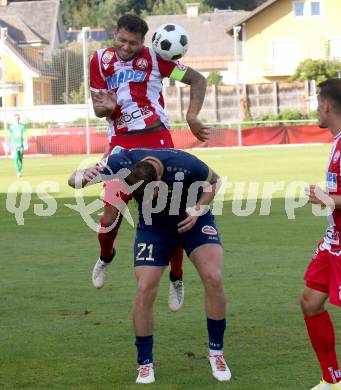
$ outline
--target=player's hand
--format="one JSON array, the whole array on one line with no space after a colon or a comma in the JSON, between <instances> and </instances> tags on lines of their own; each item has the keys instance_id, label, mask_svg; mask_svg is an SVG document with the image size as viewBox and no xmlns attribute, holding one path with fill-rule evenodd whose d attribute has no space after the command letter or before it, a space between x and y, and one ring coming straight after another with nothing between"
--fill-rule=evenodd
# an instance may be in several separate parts
<instances>
[{"instance_id":1,"label":"player's hand","mask_svg":"<svg viewBox=\"0 0 341 390\"><path fill-rule=\"evenodd\" d=\"M197 221L199 217L207 212L207 206L203 206L199 207L199 209L195 207L188 207L186 210L187 217L177 225L178 227L178 231L179 233L183 233L189 230L194 226Z\"/></svg>"},{"instance_id":2,"label":"player's hand","mask_svg":"<svg viewBox=\"0 0 341 390\"><path fill-rule=\"evenodd\" d=\"M305 188L305 193L307 196L310 203L315 204L320 204L324 206L334 206L334 202L332 198L324 191L323 192L322 188L316 185L309 185L309 187Z\"/></svg>"},{"instance_id":3,"label":"player's hand","mask_svg":"<svg viewBox=\"0 0 341 390\"><path fill-rule=\"evenodd\" d=\"M92 95L93 97L93 102L96 107L100 107L104 110L106 110L112 113L114 110L117 104L117 96L113 91L101 90L99 92Z\"/></svg>"},{"instance_id":4,"label":"player's hand","mask_svg":"<svg viewBox=\"0 0 341 390\"><path fill-rule=\"evenodd\" d=\"M198 118L190 118L192 119L187 118L187 122L194 136L199 140L203 142L207 141L209 138L209 127L205 126Z\"/></svg>"},{"instance_id":5,"label":"player's hand","mask_svg":"<svg viewBox=\"0 0 341 390\"><path fill-rule=\"evenodd\" d=\"M102 167L98 165L99 166L92 167L84 170L83 177L83 183L85 184L96 181L96 178L99 178L99 176L101 173Z\"/></svg>"},{"instance_id":6,"label":"player's hand","mask_svg":"<svg viewBox=\"0 0 341 390\"><path fill-rule=\"evenodd\" d=\"M198 216L192 216L188 215L186 218L177 225L178 227L178 233L183 233L191 229L195 224L198 218Z\"/></svg>"}]
</instances>

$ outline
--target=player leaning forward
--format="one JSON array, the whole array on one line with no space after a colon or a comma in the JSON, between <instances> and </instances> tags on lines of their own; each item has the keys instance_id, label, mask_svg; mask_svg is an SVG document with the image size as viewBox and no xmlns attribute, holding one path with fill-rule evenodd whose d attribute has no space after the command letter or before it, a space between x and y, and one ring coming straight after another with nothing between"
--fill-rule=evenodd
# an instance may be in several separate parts
<instances>
[{"instance_id":1,"label":"player leaning forward","mask_svg":"<svg viewBox=\"0 0 341 390\"><path fill-rule=\"evenodd\" d=\"M226 326L226 299L222 277L222 250L220 236L208 206L213 199L217 190L219 177L204 163L191 154L174 149L137 149L123 150L119 153L109 156L105 167L101 169L98 165L88 169L75 171L69 180L69 185L75 188L83 187L89 183L120 177L128 184L127 193L132 193L138 204L139 210L139 219L134 247L134 261L137 289L133 313L134 328L136 337L137 359L140 366L136 383L154 383L153 356L153 307L161 277L169 261L170 255L176 246L181 245L196 268L204 285L205 295L205 307L209 340L209 359L214 377L220 381L230 381L231 374L223 355L223 339Z\"/></svg>"}]
</instances>

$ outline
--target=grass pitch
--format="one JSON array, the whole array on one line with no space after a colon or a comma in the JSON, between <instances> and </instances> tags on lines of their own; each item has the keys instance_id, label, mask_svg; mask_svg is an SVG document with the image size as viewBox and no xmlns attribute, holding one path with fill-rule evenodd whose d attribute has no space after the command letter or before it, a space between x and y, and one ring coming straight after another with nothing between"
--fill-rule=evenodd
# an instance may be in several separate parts
<instances>
[{"instance_id":1,"label":"grass pitch","mask_svg":"<svg viewBox=\"0 0 341 390\"><path fill-rule=\"evenodd\" d=\"M310 204L294 210L295 219L288 219L288 203L285 198L295 186L291 187L294 180L312 183L323 181L330 145L322 146L203 151L195 153L232 183L226 194L222 215L216 218L224 241L224 277L228 300L228 327L225 338L225 354L234 376L229 384L217 383L211 375L207 360L207 338L203 305L203 290L193 266L186 260L184 264L185 304L178 313L171 313L167 307L168 280L166 274L162 281L155 312L155 355L156 383L150 388L171 389L210 389L305 390L316 384L320 378L319 367L308 340L298 302L304 271L326 226L326 218L314 216ZM0 388L6 390L41 390L45 389L78 390L132 389L141 387L134 384L137 372L131 312L135 289L132 261L132 244L135 231L126 223L122 224L117 242L117 256L110 270L108 283L102 291L91 287L91 271L98 254L96 234L88 228L78 213L64 205L76 203L73 190L67 187L67 178L83 157L56 157L52 158L24 158L24 176L16 180L13 161L0 159L1 180L0 185L0 252L1 272L0 295ZM261 198L265 182L282 183L282 189L274 193L268 215L263 215ZM253 183L258 183L254 205L242 216L238 216L247 206L245 198ZM341 337L341 313L336 307L328 306L337 327L337 338ZM85 191L87 205L98 197L101 186L95 186ZM15 201L6 192L14 192L17 185L24 194ZM53 197L48 206L41 198L44 187ZM16 215L23 225L18 225L13 211L21 206L25 211ZM51 216L36 216L55 209ZM99 219L96 211L92 218Z\"/></svg>"}]
</instances>

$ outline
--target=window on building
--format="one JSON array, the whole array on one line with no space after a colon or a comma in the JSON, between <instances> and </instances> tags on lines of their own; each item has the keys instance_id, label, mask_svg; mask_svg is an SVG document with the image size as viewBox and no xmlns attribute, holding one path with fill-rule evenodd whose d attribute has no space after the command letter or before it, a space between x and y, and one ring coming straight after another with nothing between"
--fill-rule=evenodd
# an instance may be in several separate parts
<instances>
[{"instance_id":1,"label":"window on building","mask_svg":"<svg viewBox=\"0 0 341 390\"><path fill-rule=\"evenodd\" d=\"M279 40L272 43L272 53L273 71L278 74L287 75L291 75L298 64L300 59L299 45L298 42L294 41Z\"/></svg>"},{"instance_id":2,"label":"window on building","mask_svg":"<svg viewBox=\"0 0 341 390\"><path fill-rule=\"evenodd\" d=\"M0 107L3 107L3 104L2 97L0 97Z\"/></svg>"},{"instance_id":3,"label":"window on building","mask_svg":"<svg viewBox=\"0 0 341 390\"><path fill-rule=\"evenodd\" d=\"M311 16L320 16L321 14L321 6L320 1L312 1L310 4Z\"/></svg>"},{"instance_id":4,"label":"window on building","mask_svg":"<svg viewBox=\"0 0 341 390\"><path fill-rule=\"evenodd\" d=\"M293 4L293 8L295 18L296 17L303 17L304 15L304 1L296 1Z\"/></svg>"},{"instance_id":5,"label":"window on building","mask_svg":"<svg viewBox=\"0 0 341 390\"><path fill-rule=\"evenodd\" d=\"M19 106L19 98L17 94L16 94L14 95L13 96L13 106L15 107Z\"/></svg>"}]
</instances>

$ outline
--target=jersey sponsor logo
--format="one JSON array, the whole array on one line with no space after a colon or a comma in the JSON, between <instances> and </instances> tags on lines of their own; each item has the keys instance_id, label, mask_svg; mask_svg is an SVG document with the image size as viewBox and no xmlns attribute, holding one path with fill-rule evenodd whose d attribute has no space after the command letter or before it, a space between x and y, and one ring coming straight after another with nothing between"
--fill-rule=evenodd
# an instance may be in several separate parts
<instances>
[{"instance_id":1,"label":"jersey sponsor logo","mask_svg":"<svg viewBox=\"0 0 341 390\"><path fill-rule=\"evenodd\" d=\"M336 191L337 189L337 174L332 172L327 172L326 175L326 186L328 190L331 190Z\"/></svg>"},{"instance_id":2,"label":"jersey sponsor logo","mask_svg":"<svg viewBox=\"0 0 341 390\"><path fill-rule=\"evenodd\" d=\"M337 150L334 155L333 158L333 162L334 164L339 160L340 156L340 150Z\"/></svg>"},{"instance_id":3,"label":"jersey sponsor logo","mask_svg":"<svg viewBox=\"0 0 341 390\"><path fill-rule=\"evenodd\" d=\"M114 54L113 52L107 51L107 53L106 51L102 57L102 61L104 64L108 64L111 60L113 58Z\"/></svg>"},{"instance_id":4,"label":"jersey sponsor logo","mask_svg":"<svg viewBox=\"0 0 341 390\"><path fill-rule=\"evenodd\" d=\"M216 229L212 226L208 225L205 225L202 229L202 233L209 235L216 235L218 234Z\"/></svg>"},{"instance_id":5,"label":"jersey sponsor logo","mask_svg":"<svg viewBox=\"0 0 341 390\"><path fill-rule=\"evenodd\" d=\"M112 59L114 55L115 54L109 51L107 51L107 53L106 51L102 57L103 68L104 67L106 70L109 66L109 64Z\"/></svg>"},{"instance_id":6,"label":"jersey sponsor logo","mask_svg":"<svg viewBox=\"0 0 341 390\"><path fill-rule=\"evenodd\" d=\"M137 67L142 68L140 69L144 69L147 68L148 64L147 60L145 58L141 58L139 59L138 59L136 63Z\"/></svg>"},{"instance_id":7,"label":"jersey sponsor logo","mask_svg":"<svg viewBox=\"0 0 341 390\"><path fill-rule=\"evenodd\" d=\"M124 128L125 127L137 120L144 119L149 117L153 115L153 112L149 110L148 106L144 106L144 107L136 109L136 110L129 113L125 112L116 120L116 125L118 129Z\"/></svg>"},{"instance_id":8,"label":"jersey sponsor logo","mask_svg":"<svg viewBox=\"0 0 341 390\"><path fill-rule=\"evenodd\" d=\"M129 69L125 70L121 70L113 75L114 76L107 76L106 79L108 89L114 89L119 87L120 85L125 84L130 82L143 83L146 78L147 74L148 73L140 70L134 70Z\"/></svg>"}]
</instances>

